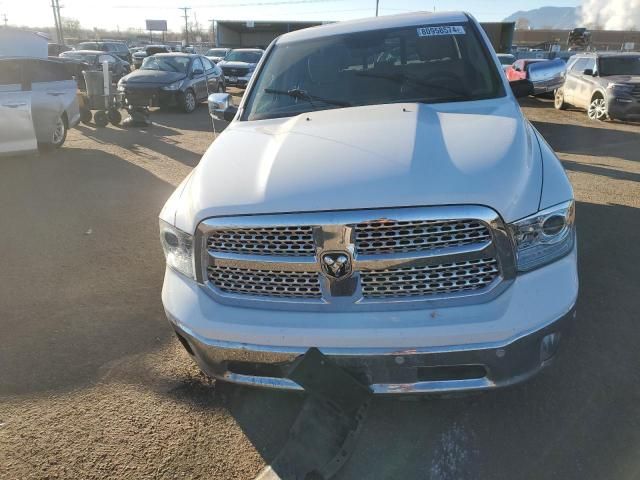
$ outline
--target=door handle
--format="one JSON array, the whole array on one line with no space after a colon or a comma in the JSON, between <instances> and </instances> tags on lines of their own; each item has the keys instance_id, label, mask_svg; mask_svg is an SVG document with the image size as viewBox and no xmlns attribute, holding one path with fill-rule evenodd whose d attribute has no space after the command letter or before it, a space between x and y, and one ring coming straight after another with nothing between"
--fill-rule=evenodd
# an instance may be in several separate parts
<instances>
[{"instance_id":1,"label":"door handle","mask_svg":"<svg viewBox=\"0 0 640 480\"><path fill-rule=\"evenodd\" d=\"M53 96L59 96L64 95L64 92L47 92L48 95Z\"/></svg>"},{"instance_id":2,"label":"door handle","mask_svg":"<svg viewBox=\"0 0 640 480\"><path fill-rule=\"evenodd\" d=\"M21 106L25 106L28 104L24 103L7 103L2 105L9 108L16 108Z\"/></svg>"}]
</instances>

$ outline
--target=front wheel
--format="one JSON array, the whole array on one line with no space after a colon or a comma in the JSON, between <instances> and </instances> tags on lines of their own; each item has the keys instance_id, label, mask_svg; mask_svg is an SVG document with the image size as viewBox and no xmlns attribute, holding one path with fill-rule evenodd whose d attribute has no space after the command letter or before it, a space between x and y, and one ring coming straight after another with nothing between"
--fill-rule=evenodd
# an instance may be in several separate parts
<instances>
[{"instance_id":1,"label":"front wheel","mask_svg":"<svg viewBox=\"0 0 640 480\"><path fill-rule=\"evenodd\" d=\"M604 98L597 96L592 101L588 108L587 112L588 116L591 120L595 120L602 121L606 119L607 115L606 103Z\"/></svg>"},{"instance_id":2,"label":"front wheel","mask_svg":"<svg viewBox=\"0 0 640 480\"><path fill-rule=\"evenodd\" d=\"M564 93L562 89L557 89L555 90L554 99L554 105L555 109L560 110L564 110L567 108L567 104L564 101Z\"/></svg>"},{"instance_id":3,"label":"front wheel","mask_svg":"<svg viewBox=\"0 0 640 480\"><path fill-rule=\"evenodd\" d=\"M193 112L196 108L197 104L196 98L194 92L191 90L187 90L183 96L183 108L184 112L189 113Z\"/></svg>"},{"instance_id":4,"label":"front wheel","mask_svg":"<svg viewBox=\"0 0 640 480\"><path fill-rule=\"evenodd\" d=\"M51 145L56 148L60 148L64 143L66 139L67 133L67 124L63 116L59 116L57 120L52 134L51 141Z\"/></svg>"}]
</instances>

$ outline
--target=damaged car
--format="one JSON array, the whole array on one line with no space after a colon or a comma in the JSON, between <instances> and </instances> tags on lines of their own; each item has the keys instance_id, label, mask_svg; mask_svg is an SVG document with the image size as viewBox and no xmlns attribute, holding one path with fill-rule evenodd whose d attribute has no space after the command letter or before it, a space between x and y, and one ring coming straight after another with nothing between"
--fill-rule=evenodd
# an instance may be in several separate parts
<instances>
[{"instance_id":1,"label":"damaged car","mask_svg":"<svg viewBox=\"0 0 640 480\"><path fill-rule=\"evenodd\" d=\"M555 153L522 113L516 98L534 93L528 79L509 83L482 26L467 12L402 14L335 23L288 33L274 40L257 66L238 107L227 93L210 95L208 108L216 121L231 121L169 199L160 213L160 239L166 261L162 298L166 315L187 352L210 377L239 384L291 390L304 388L291 373L298 360L317 350L376 394L399 395L492 389L525 381L553 362L574 320L578 283L574 196L571 185Z\"/></svg>"}]
</instances>

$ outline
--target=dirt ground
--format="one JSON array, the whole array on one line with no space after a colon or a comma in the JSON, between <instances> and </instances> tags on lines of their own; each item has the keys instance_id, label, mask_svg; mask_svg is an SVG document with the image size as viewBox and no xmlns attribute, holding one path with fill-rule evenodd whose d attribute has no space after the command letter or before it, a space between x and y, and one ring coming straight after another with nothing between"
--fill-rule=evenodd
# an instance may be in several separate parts
<instances>
[{"instance_id":1,"label":"dirt ground","mask_svg":"<svg viewBox=\"0 0 640 480\"><path fill-rule=\"evenodd\" d=\"M198 161L214 137L204 104L193 114L154 112L155 125L145 130L99 129L86 125L72 131L64 148L50 153L0 159L0 332L0 479L131 479L154 478L251 479L277 454L302 403L302 396L216 384L202 376L174 338L163 313L160 296L164 263L157 236L157 214L173 189ZM354 455L337 477L341 479L636 479L640 478L640 372L638 359L640 295L640 124L591 123L582 111L556 112L548 100L523 100L523 111L560 155L577 193L581 288L576 327L553 367L524 385L475 397L418 401L375 399Z\"/></svg>"}]
</instances>

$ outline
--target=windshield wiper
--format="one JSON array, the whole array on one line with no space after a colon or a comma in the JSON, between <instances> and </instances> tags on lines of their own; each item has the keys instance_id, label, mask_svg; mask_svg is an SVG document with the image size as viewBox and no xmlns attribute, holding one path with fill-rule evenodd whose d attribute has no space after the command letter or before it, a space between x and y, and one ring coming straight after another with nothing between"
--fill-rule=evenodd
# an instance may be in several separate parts
<instances>
[{"instance_id":1,"label":"windshield wiper","mask_svg":"<svg viewBox=\"0 0 640 480\"><path fill-rule=\"evenodd\" d=\"M356 76L362 76L366 77L377 78L393 81L399 83L406 83L410 82L422 86L444 90L459 96L468 96L468 92L437 83L428 82L402 73L388 74L384 74L369 72L356 72Z\"/></svg>"},{"instance_id":2,"label":"windshield wiper","mask_svg":"<svg viewBox=\"0 0 640 480\"><path fill-rule=\"evenodd\" d=\"M282 90L267 88L263 91L266 93L281 95L287 95L295 99L307 101L315 108L314 101L319 101L326 104L344 107L350 107L352 103L333 99L328 99L310 94L305 90L297 88L286 90Z\"/></svg>"}]
</instances>

